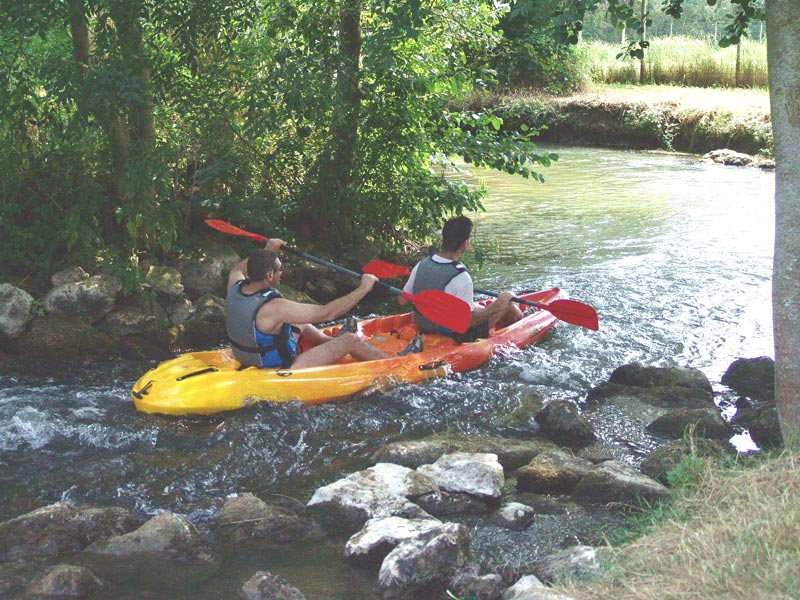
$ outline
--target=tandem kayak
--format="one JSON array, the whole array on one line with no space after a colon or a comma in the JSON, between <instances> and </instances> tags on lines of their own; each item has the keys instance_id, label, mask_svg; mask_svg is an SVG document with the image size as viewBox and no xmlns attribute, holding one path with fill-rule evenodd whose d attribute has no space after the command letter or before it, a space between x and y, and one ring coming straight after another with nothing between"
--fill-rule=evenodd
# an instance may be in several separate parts
<instances>
[{"instance_id":1,"label":"tandem kayak","mask_svg":"<svg viewBox=\"0 0 800 600\"><path fill-rule=\"evenodd\" d=\"M267 369L241 366L229 348L187 353L166 361L144 374L133 386L131 397L137 409L144 412L180 415L193 414L209 414L243 408L259 402L280 402L297 401L314 404L387 389L396 385L419 382L477 368L502 347L523 348L537 341L556 324L557 320L548 310L530 309L523 319L507 327L490 331L489 338L459 344L449 337L436 334L424 334L422 352L396 356L418 334L411 312L367 319L358 322L358 336L391 356L380 360L359 362L347 357L332 365L299 369ZM567 297L558 287L545 290L520 294L520 298L538 303L547 303ZM330 335L338 333L341 325L335 325L322 329ZM479 302L482 306L491 303L491 299Z\"/></svg>"}]
</instances>

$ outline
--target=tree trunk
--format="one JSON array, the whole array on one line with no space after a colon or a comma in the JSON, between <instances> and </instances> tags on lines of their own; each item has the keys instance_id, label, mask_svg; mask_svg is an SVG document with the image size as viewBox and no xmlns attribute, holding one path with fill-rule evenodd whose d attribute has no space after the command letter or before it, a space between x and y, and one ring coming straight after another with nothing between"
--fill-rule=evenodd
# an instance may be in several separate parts
<instances>
[{"instance_id":1,"label":"tree trunk","mask_svg":"<svg viewBox=\"0 0 800 600\"><path fill-rule=\"evenodd\" d=\"M647 0L641 0L640 11L640 17L642 29L640 39L641 43L647 40L647 28L646 24L647 12ZM640 61L639 82L642 85L646 83L646 52L643 46L641 47L643 54Z\"/></svg>"},{"instance_id":2,"label":"tree trunk","mask_svg":"<svg viewBox=\"0 0 800 600\"><path fill-rule=\"evenodd\" d=\"M800 45L796 44L800 37L800 21L797 17L797 0L766 0L769 81L771 112L776 160L776 229L773 277L773 314L776 368L775 381L775 395L782 435L786 447L800 449L800 151Z\"/></svg>"},{"instance_id":3,"label":"tree trunk","mask_svg":"<svg viewBox=\"0 0 800 600\"><path fill-rule=\"evenodd\" d=\"M362 42L361 19L361 0L342 0L339 10L339 60L336 72L336 84L331 123L329 129L329 150L318 159L316 188L312 195L317 200L315 205L306 207L301 213L300 237L318 238L322 236L340 245L351 240L357 225L353 222L354 204L357 200L358 184L355 162L359 140L359 125L361 104L360 77Z\"/></svg>"}]
</instances>

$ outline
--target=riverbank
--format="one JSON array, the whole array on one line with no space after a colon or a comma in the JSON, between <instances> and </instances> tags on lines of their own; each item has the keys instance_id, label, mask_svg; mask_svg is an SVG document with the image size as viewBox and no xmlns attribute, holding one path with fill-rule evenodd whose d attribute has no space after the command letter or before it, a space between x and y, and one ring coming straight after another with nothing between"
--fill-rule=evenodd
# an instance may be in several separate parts
<instances>
[{"instance_id":1,"label":"riverbank","mask_svg":"<svg viewBox=\"0 0 800 600\"><path fill-rule=\"evenodd\" d=\"M476 94L458 108L476 111L492 108L503 118L505 127L516 129L523 124L540 129L539 139L544 142L579 145L637 149L659 149L701 154L724 148L748 154L771 156L773 144L768 91L757 89L688 88L669 86L593 85L583 92L567 96L552 96L522 91L507 95Z\"/></svg>"}]
</instances>

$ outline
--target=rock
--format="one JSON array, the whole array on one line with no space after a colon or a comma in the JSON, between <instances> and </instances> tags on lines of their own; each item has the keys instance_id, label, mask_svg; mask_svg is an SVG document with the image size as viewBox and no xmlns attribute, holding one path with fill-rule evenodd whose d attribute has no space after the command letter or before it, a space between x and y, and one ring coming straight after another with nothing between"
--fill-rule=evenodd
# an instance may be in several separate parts
<instances>
[{"instance_id":1,"label":"rock","mask_svg":"<svg viewBox=\"0 0 800 600\"><path fill-rule=\"evenodd\" d=\"M591 389L587 394L586 401L591 404L597 404L628 398L640 401L655 407L672 409L681 408L715 408L713 394L706 390L677 385L646 388L607 382Z\"/></svg>"},{"instance_id":2,"label":"rock","mask_svg":"<svg viewBox=\"0 0 800 600\"><path fill-rule=\"evenodd\" d=\"M517 487L519 491L533 492L543 494L571 494L579 482L594 465L587 460L578 458L564 451L549 451L539 455L528 464L517 471Z\"/></svg>"},{"instance_id":3,"label":"rock","mask_svg":"<svg viewBox=\"0 0 800 600\"><path fill-rule=\"evenodd\" d=\"M124 306L114 309L101 321L95 325L98 329L111 335L118 336L139 335L157 340L168 323L168 317L163 307L156 303L149 303L149 305L141 306Z\"/></svg>"},{"instance_id":4,"label":"rock","mask_svg":"<svg viewBox=\"0 0 800 600\"><path fill-rule=\"evenodd\" d=\"M181 281L181 273L176 269L171 267L151 265L148 270L143 283L144 289L149 289L172 299L176 299L183 293L184 287Z\"/></svg>"},{"instance_id":5,"label":"rock","mask_svg":"<svg viewBox=\"0 0 800 600\"><path fill-rule=\"evenodd\" d=\"M701 161L711 162L731 166L753 166L756 162L753 156L725 148L726 149L719 149L708 152L701 157Z\"/></svg>"},{"instance_id":6,"label":"rock","mask_svg":"<svg viewBox=\"0 0 800 600\"><path fill-rule=\"evenodd\" d=\"M114 308L117 296L123 287L120 279L114 276L105 274L99 274L84 280L73 283L67 283L51 289L44 297L43 304L46 313L56 312L67 316L78 317L93 323L99 321Z\"/></svg>"},{"instance_id":7,"label":"rock","mask_svg":"<svg viewBox=\"0 0 800 600\"><path fill-rule=\"evenodd\" d=\"M466 572L460 572L455 575L448 585L448 589L456 596L460 598L471 598L475 600L501 600L504 589L503 578L496 574L487 574L480 576L474 573Z\"/></svg>"},{"instance_id":8,"label":"rock","mask_svg":"<svg viewBox=\"0 0 800 600\"><path fill-rule=\"evenodd\" d=\"M33 317L34 298L27 292L9 284L3 283L0 287L0 334L11 339L17 338L23 333Z\"/></svg>"},{"instance_id":9,"label":"rock","mask_svg":"<svg viewBox=\"0 0 800 600\"><path fill-rule=\"evenodd\" d=\"M753 441L762 449L775 449L783 446L783 441L777 409L774 403L766 403L755 407L740 409L734 417L732 421L735 425L747 428Z\"/></svg>"},{"instance_id":10,"label":"rock","mask_svg":"<svg viewBox=\"0 0 800 600\"><path fill-rule=\"evenodd\" d=\"M104 585L90 570L83 567L64 564L59 564L49 569L40 577L33 581L27 590L28 595L42 599L49 598L61 600L86 598Z\"/></svg>"},{"instance_id":11,"label":"rock","mask_svg":"<svg viewBox=\"0 0 800 600\"><path fill-rule=\"evenodd\" d=\"M50 280L53 287L59 287L66 284L73 283L77 283L85 280L89 278L89 274L80 266L75 266L59 271L52 275Z\"/></svg>"},{"instance_id":12,"label":"rock","mask_svg":"<svg viewBox=\"0 0 800 600\"><path fill-rule=\"evenodd\" d=\"M440 491L434 479L410 468L390 463L379 463L369 468L364 472L372 474L376 483L387 489L390 493L413 500L421 496Z\"/></svg>"},{"instance_id":13,"label":"rock","mask_svg":"<svg viewBox=\"0 0 800 600\"><path fill-rule=\"evenodd\" d=\"M419 507L431 515L438 517L447 517L459 515L477 515L485 513L489 510L486 500L464 493L455 493L440 491L419 497L415 501Z\"/></svg>"},{"instance_id":14,"label":"rock","mask_svg":"<svg viewBox=\"0 0 800 600\"><path fill-rule=\"evenodd\" d=\"M134 561L140 557L148 555L181 562L212 564L216 562L195 527L184 517L166 512L153 517L136 530L122 535L95 542L84 550L85 554L104 556L123 559L127 562Z\"/></svg>"},{"instance_id":15,"label":"rock","mask_svg":"<svg viewBox=\"0 0 800 600\"><path fill-rule=\"evenodd\" d=\"M444 523L433 519L407 519L400 517L388 517L369 520L362 530L350 537L345 546L345 556L350 559L365 560L382 560L396 547L402 543L442 529Z\"/></svg>"},{"instance_id":16,"label":"rock","mask_svg":"<svg viewBox=\"0 0 800 600\"><path fill-rule=\"evenodd\" d=\"M188 298L181 296L168 306L167 309L168 318L173 325L180 325L186 322L194 315L195 309L194 305Z\"/></svg>"},{"instance_id":17,"label":"rock","mask_svg":"<svg viewBox=\"0 0 800 600\"><path fill-rule=\"evenodd\" d=\"M504 482L504 476L503 469L498 460L497 455L489 453L455 453L442 456L435 463L418 467L417 471L432 478L444 492L461 492L489 500L496 500L500 498Z\"/></svg>"},{"instance_id":18,"label":"rock","mask_svg":"<svg viewBox=\"0 0 800 600\"><path fill-rule=\"evenodd\" d=\"M614 502L635 505L642 500L649 503L666 499L670 496L669 490L658 482L636 471L633 467L618 461L607 461L592 467L575 488L572 497L576 499L607 503Z\"/></svg>"},{"instance_id":19,"label":"rock","mask_svg":"<svg viewBox=\"0 0 800 600\"><path fill-rule=\"evenodd\" d=\"M0 524L0 562L20 560L29 560L36 557L50 557L66 552L74 552L100 540L130 531L138 525L138 520L129 512L121 508L78 508L62 502L43 507Z\"/></svg>"},{"instance_id":20,"label":"rock","mask_svg":"<svg viewBox=\"0 0 800 600\"><path fill-rule=\"evenodd\" d=\"M200 297L197 304L193 320L204 322L225 323L225 300L217 296L207 294Z\"/></svg>"},{"instance_id":21,"label":"rock","mask_svg":"<svg viewBox=\"0 0 800 600\"><path fill-rule=\"evenodd\" d=\"M231 268L235 266L241 259L229 246L207 241L203 247L189 254L182 254L175 259L172 266L180 272L181 282L187 293L193 298L208 294L219 296L224 296L226 291L227 276Z\"/></svg>"},{"instance_id":22,"label":"rock","mask_svg":"<svg viewBox=\"0 0 800 600\"><path fill-rule=\"evenodd\" d=\"M739 358L730 365L722 377L721 382L738 393L760 401L774 401L774 362L771 358L763 356L756 358Z\"/></svg>"},{"instance_id":23,"label":"rock","mask_svg":"<svg viewBox=\"0 0 800 600\"><path fill-rule=\"evenodd\" d=\"M228 499L222 508L216 522L216 532L218 537L227 544L236 544L253 539L258 539L276 543L287 543L305 540L320 540L323 534L315 522L292 513L285 509L269 505L249 492L239 496Z\"/></svg>"},{"instance_id":24,"label":"rock","mask_svg":"<svg viewBox=\"0 0 800 600\"><path fill-rule=\"evenodd\" d=\"M534 575L525 575L518 580L515 584L508 588L502 596L503 600L524 600L532 596L526 595L539 590L546 589L543 583Z\"/></svg>"},{"instance_id":25,"label":"rock","mask_svg":"<svg viewBox=\"0 0 800 600\"><path fill-rule=\"evenodd\" d=\"M623 385L648 388L659 387L670 387L675 386L703 390L712 393L711 383L701 371L692 368L672 367L646 367L636 363L632 363L618 367L612 373L608 382Z\"/></svg>"},{"instance_id":26,"label":"rock","mask_svg":"<svg viewBox=\"0 0 800 600\"><path fill-rule=\"evenodd\" d=\"M731 426L723 420L717 409L677 409L669 412L659 417L646 426L646 430L652 433L661 434L674 438L680 438L686 435L687 430L691 430L693 434L702 437L716 439L730 439L734 432Z\"/></svg>"},{"instance_id":27,"label":"rock","mask_svg":"<svg viewBox=\"0 0 800 600\"><path fill-rule=\"evenodd\" d=\"M517 531L522 531L528 528L535 516L535 512L532 507L516 502L506 502L489 517L490 522L498 526Z\"/></svg>"},{"instance_id":28,"label":"rock","mask_svg":"<svg viewBox=\"0 0 800 600\"><path fill-rule=\"evenodd\" d=\"M642 473L665 485L669 484L667 474L680 463L684 456L693 456L715 458L719 458L732 451L731 446L725 446L718 441L704 438L689 439L681 438L658 448L652 452L641 462L639 469Z\"/></svg>"},{"instance_id":29,"label":"rock","mask_svg":"<svg viewBox=\"0 0 800 600\"><path fill-rule=\"evenodd\" d=\"M594 548L583 545L577 545L537 562L534 568L534 572L539 579L550 584L569 582L586 582L596 578L601 573L601 562L597 552Z\"/></svg>"},{"instance_id":30,"label":"rock","mask_svg":"<svg viewBox=\"0 0 800 600\"><path fill-rule=\"evenodd\" d=\"M442 593L453 576L464 568L470 561L470 540L469 531L465 525L450 523L444 523L441 528L399 545L387 555L381 566L378 577L383 600L404 600L422 595L427 598L433 598L438 593Z\"/></svg>"},{"instance_id":31,"label":"rock","mask_svg":"<svg viewBox=\"0 0 800 600\"><path fill-rule=\"evenodd\" d=\"M331 532L351 535L360 530L369 519L381 517L399 516L409 518L433 518L419 507L405 498L392 493L375 479L374 473L361 471L351 474L344 478L316 490L307 505L315 519Z\"/></svg>"},{"instance_id":32,"label":"rock","mask_svg":"<svg viewBox=\"0 0 800 600\"><path fill-rule=\"evenodd\" d=\"M81 366L95 362L111 360L122 357L124 348L111 336L94 328L87 322L81 319L56 313L52 313L41 318L34 319L27 330L18 340L19 353L29 360L36 360L45 364Z\"/></svg>"},{"instance_id":33,"label":"rock","mask_svg":"<svg viewBox=\"0 0 800 600\"><path fill-rule=\"evenodd\" d=\"M244 600L306 600L304 595L296 588L292 586L281 577L265 571L259 571L253 575L250 579L241 586L237 593L238 597Z\"/></svg>"},{"instance_id":34,"label":"rock","mask_svg":"<svg viewBox=\"0 0 800 600\"><path fill-rule=\"evenodd\" d=\"M373 463L386 462L403 465L415 469L422 465L433 463L444 454L459 452L484 453L495 453L505 473L512 473L518 468L528 463L535 456L544 451L558 448L553 443L540 440L522 440L480 436L472 436L447 433L448 434L436 434L426 439L396 442L384 446L374 453L371 459Z\"/></svg>"},{"instance_id":35,"label":"rock","mask_svg":"<svg viewBox=\"0 0 800 600\"><path fill-rule=\"evenodd\" d=\"M568 401L557 400L549 403L535 414L535 419L540 425L544 434L558 443L573 447L585 446L593 442L596 436L590 424L580 415L576 406Z\"/></svg>"}]
</instances>

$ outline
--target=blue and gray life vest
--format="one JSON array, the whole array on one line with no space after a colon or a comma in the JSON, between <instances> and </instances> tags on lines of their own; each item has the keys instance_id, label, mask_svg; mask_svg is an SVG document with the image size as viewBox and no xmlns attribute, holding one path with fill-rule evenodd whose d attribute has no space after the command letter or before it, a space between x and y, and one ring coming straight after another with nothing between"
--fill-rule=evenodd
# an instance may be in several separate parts
<instances>
[{"instance_id":1,"label":"blue and gray life vest","mask_svg":"<svg viewBox=\"0 0 800 600\"><path fill-rule=\"evenodd\" d=\"M430 256L421 261L416 272L412 293L416 294L423 291L432 289L442 291L454 277L467 270L461 261L452 261L443 263L435 261ZM414 321L420 331L428 333L441 332L442 328L414 310Z\"/></svg>"},{"instance_id":2,"label":"blue and gray life vest","mask_svg":"<svg viewBox=\"0 0 800 600\"><path fill-rule=\"evenodd\" d=\"M251 294L244 294L240 287L248 281L242 280L231 286L227 292L225 308L226 320L226 330L236 359L244 365L263 367L290 367L297 352L297 342L292 333L298 329L289 324L283 324L280 334L266 334L256 329L256 315L261 306L273 299L282 297L280 293L271 288L259 290Z\"/></svg>"}]
</instances>

